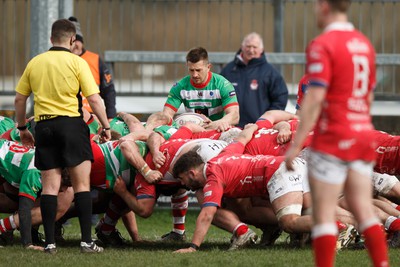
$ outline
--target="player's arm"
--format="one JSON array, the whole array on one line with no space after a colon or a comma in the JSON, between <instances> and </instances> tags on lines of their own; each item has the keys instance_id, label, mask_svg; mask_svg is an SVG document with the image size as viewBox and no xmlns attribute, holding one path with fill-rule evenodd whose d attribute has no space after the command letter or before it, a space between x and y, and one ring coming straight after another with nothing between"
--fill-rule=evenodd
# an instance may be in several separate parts
<instances>
[{"instance_id":1,"label":"player's arm","mask_svg":"<svg viewBox=\"0 0 400 267\"><path fill-rule=\"evenodd\" d=\"M135 214L133 211L130 211L122 215L122 220L133 242L134 241L140 241L141 239L139 235L138 230Z\"/></svg>"},{"instance_id":2,"label":"player's arm","mask_svg":"<svg viewBox=\"0 0 400 267\"><path fill-rule=\"evenodd\" d=\"M136 132L134 131L144 130L144 128L141 122L134 116L128 113L124 112L119 112L117 116L121 118L125 123L128 127L130 132Z\"/></svg>"},{"instance_id":3,"label":"player's arm","mask_svg":"<svg viewBox=\"0 0 400 267\"><path fill-rule=\"evenodd\" d=\"M295 114L281 110L270 110L261 115L259 119L260 120L267 120L271 122L273 124L275 124L282 121L286 121L297 118L297 117Z\"/></svg>"},{"instance_id":4,"label":"player's arm","mask_svg":"<svg viewBox=\"0 0 400 267\"><path fill-rule=\"evenodd\" d=\"M86 97L93 111L99 120L103 128L104 129L108 129L103 132L102 137L105 139L102 141L108 141L112 138L111 137L110 125L106 114L104 105L101 98L99 94L93 94L91 95Z\"/></svg>"},{"instance_id":5,"label":"player's arm","mask_svg":"<svg viewBox=\"0 0 400 267\"><path fill-rule=\"evenodd\" d=\"M22 127L26 125L26 103L29 96L26 96L17 92L14 100L16 117L18 127ZM34 146L34 139L31 133L27 129L21 130L20 129L20 133L21 143L25 146L29 148L33 148Z\"/></svg>"},{"instance_id":6,"label":"player's arm","mask_svg":"<svg viewBox=\"0 0 400 267\"><path fill-rule=\"evenodd\" d=\"M303 146L303 144L309 133L313 128L321 112L323 102L325 98L326 94L326 88L322 86L309 86L307 93L304 98L302 102L302 108L300 114L300 122L298 127L292 144L286 155L286 165L289 170L293 170L292 162L301 150Z\"/></svg>"},{"instance_id":7,"label":"player's arm","mask_svg":"<svg viewBox=\"0 0 400 267\"><path fill-rule=\"evenodd\" d=\"M153 158L153 162L156 168L159 169L163 164L164 166L166 158L159 149L161 145L165 140L161 135L155 132L154 132L152 133L151 133L147 141L147 145Z\"/></svg>"},{"instance_id":8,"label":"player's arm","mask_svg":"<svg viewBox=\"0 0 400 267\"><path fill-rule=\"evenodd\" d=\"M228 107L225 110L225 116L220 119L215 121L211 121L204 127L207 129L212 129L217 130L221 132L225 131L231 127L239 123L239 106L237 105L233 105Z\"/></svg>"},{"instance_id":9,"label":"player's arm","mask_svg":"<svg viewBox=\"0 0 400 267\"><path fill-rule=\"evenodd\" d=\"M114 192L120 196L131 210L136 214L144 218L145 218L149 217L152 213L155 202L155 198L146 198L138 200L130 191L128 191L125 183L122 179L121 177L118 177L115 182L114 187Z\"/></svg>"},{"instance_id":10,"label":"player's arm","mask_svg":"<svg viewBox=\"0 0 400 267\"><path fill-rule=\"evenodd\" d=\"M242 143L245 146L252 138L254 133L258 128L259 127L255 124L246 124L244 128L235 139L235 141Z\"/></svg>"},{"instance_id":11,"label":"player's arm","mask_svg":"<svg viewBox=\"0 0 400 267\"><path fill-rule=\"evenodd\" d=\"M130 141L126 141L120 144L120 146L121 152L129 164L131 165L141 173L147 182L151 184L157 182L162 179L163 176L159 171L151 169L140 154L139 149L135 142Z\"/></svg>"},{"instance_id":12,"label":"player's arm","mask_svg":"<svg viewBox=\"0 0 400 267\"><path fill-rule=\"evenodd\" d=\"M290 141L292 136L291 127L288 121L281 121L279 122L273 126L273 129L278 130L277 139L278 144L284 144Z\"/></svg>"},{"instance_id":13,"label":"player's arm","mask_svg":"<svg viewBox=\"0 0 400 267\"><path fill-rule=\"evenodd\" d=\"M203 207L196 221L196 226L192 240L192 242L189 247L190 248L181 249L174 252L178 253L186 253L195 252L200 246L204 240L205 237L210 227L213 220L214 216L217 211L217 207L215 206L205 206L207 207Z\"/></svg>"},{"instance_id":14,"label":"player's arm","mask_svg":"<svg viewBox=\"0 0 400 267\"><path fill-rule=\"evenodd\" d=\"M164 106L163 110L163 114L166 116L173 118L176 112L177 111L168 106Z\"/></svg>"}]
</instances>

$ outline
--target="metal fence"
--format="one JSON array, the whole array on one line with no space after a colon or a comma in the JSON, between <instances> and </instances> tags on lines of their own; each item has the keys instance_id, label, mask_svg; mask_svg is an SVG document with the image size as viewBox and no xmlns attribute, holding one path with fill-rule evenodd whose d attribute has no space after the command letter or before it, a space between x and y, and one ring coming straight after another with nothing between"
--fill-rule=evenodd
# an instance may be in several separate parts
<instances>
[{"instance_id":1,"label":"metal fence","mask_svg":"<svg viewBox=\"0 0 400 267\"><path fill-rule=\"evenodd\" d=\"M86 47L103 55L108 51L141 51L163 53L180 51L184 52L194 46L204 46L209 51L215 53L226 52L233 56L240 46L243 36L254 31L262 35L267 56L274 56L276 52L290 53L303 53L308 42L319 33L313 20L313 0L209 0L205 1L161 0L121 0L117 1L103 0L72 0L74 15L80 20ZM398 20L396 15L400 13L400 0L359 0L353 2L349 15L351 22L370 38L381 60L377 74L378 83L377 96L392 99L400 97L400 85ZM0 45L0 95L12 94L19 77L31 56L30 39L32 35L30 24L33 0L0 0L0 37L3 41ZM114 76L118 95L149 95L166 94L174 81L186 75L186 69L184 63L174 61L168 62L136 62L127 60L123 62L108 58L114 65ZM304 64L300 62L281 65L278 57L276 62L290 88L294 88L304 71ZM213 70L218 72L218 67Z\"/></svg>"}]
</instances>

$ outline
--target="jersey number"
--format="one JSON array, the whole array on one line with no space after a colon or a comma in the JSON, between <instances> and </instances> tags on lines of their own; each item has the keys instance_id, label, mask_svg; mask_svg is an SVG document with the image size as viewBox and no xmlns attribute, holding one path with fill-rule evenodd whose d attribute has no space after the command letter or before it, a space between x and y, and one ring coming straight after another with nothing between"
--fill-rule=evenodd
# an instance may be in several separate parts
<instances>
[{"instance_id":1,"label":"jersey number","mask_svg":"<svg viewBox=\"0 0 400 267\"><path fill-rule=\"evenodd\" d=\"M367 94L368 90L369 78L370 69L369 68L369 61L367 57L365 56L358 55L354 55L352 58L353 63L354 67L354 71L353 92L353 96L359 98L357 97L362 97Z\"/></svg>"}]
</instances>

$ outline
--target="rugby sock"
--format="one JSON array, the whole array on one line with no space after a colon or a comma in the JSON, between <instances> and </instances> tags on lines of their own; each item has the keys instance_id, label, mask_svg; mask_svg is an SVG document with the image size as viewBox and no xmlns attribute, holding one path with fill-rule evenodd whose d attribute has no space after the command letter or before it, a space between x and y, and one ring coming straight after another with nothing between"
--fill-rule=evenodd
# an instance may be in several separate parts
<instances>
[{"instance_id":1,"label":"rugby sock","mask_svg":"<svg viewBox=\"0 0 400 267\"><path fill-rule=\"evenodd\" d=\"M92 243L91 232L92 201L90 191L86 191L82 192L79 192L74 194L75 204L79 220L81 231L81 241L88 243Z\"/></svg>"},{"instance_id":2,"label":"rugby sock","mask_svg":"<svg viewBox=\"0 0 400 267\"><path fill-rule=\"evenodd\" d=\"M173 219L173 232L175 232L182 235L185 231L185 217L187 212L188 204L188 197L187 192L177 196L172 196L171 199L171 204Z\"/></svg>"},{"instance_id":3,"label":"rugby sock","mask_svg":"<svg viewBox=\"0 0 400 267\"><path fill-rule=\"evenodd\" d=\"M336 220L336 224L339 232L340 232L346 229L347 227L348 226L344 223L338 220L337 222Z\"/></svg>"},{"instance_id":4,"label":"rugby sock","mask_svg":"<svg viewBox=\"0 0 400 267\"><path fill-rule=\"evenodd\" d=\"M365 238L365 245L372 260L374 266L379 266L384 267L389 266L387 245L385 235L383 230L376 219L374 219L366 223L360 224L360 230Z\"/></svg>"},{"instance_id":5,"label":"rugby sock","mask_svg":"<svg viewBox=\"0 0 400 267\"><path fill-rule=\"evenodd\" d=\"M336 245L338 229L337 225L334 223L328 223L324 224L315 225L312 229L312 245L314 253L315 266L332 266L334 265L336 250Z\"/></svg>"},{"instance_id":6,"label":"rugby sock","mask_svg":"<svg viewBox=\"0 0 400 267\"><path fill-rule=\"evenodd\" d=\"M113 197L111 201L110 202L109 206L106 211L103 218L103 222L101 225L100 230L101 230L103 234L108 235L112 232L114 231L122 212L120 207L121 205L125 205L123 201L120 197Z\"/></svg>"},{"instance_id":7,"label":"rugby sock","mask_svg":"<svg viewBox=\"0 0 400 267\"><path fill-rule=\"evenodd\" d=\"M0 233L2 233L16 229L17 227L14 221L14 215L12 215L4 219L1 219L0 222Z\"/></svg>"},{"instance_id":8,"label":"rugby sock","mask_svg":"<svg viewBox=\"0 0 400 267\"><path fill-rule=\"evenodd\" d=\"M42 216L43 226L45 234L45 239L46 239L45 243L46 245L51 244L55 244L55 222L57 207L57 196L55 195L41 195L40 207Z\"/></svg>"},{"instance_id":9,"label":"rugby sock","mask_svg":"<svg viewBox=\"0 0 400 267\"><path fill-rule=\"evenodd\" d=\"M387 230L387 231L391 232L400 231L400 219L393 216L389 216L385 222L385 225L384 225Z\"/></svg>"},{"instance_id":10,"label":"rugby sock","mask_svg":"<svg viewBox=\"0 0 400 267\"><path fill-rule=\"evenodd\" d=\"M233 233L236 237L238 237L246 233L248 230L249 229L247 225L243 223L240 223L234 228Z\"/></svg>"}]
</instances>

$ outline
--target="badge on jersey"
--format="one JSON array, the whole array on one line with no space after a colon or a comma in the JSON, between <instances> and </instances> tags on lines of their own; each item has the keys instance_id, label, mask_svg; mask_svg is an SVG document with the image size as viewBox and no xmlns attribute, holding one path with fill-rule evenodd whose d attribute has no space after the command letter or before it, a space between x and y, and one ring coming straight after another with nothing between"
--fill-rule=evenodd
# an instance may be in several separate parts
<instances>
[{"instance_id":1,"label":"badge on jersey","mask_svg":"<svg viewBox=\"0 0 400 267\"><path fill-rule=\"evenodd\" d=\"M251 82L250 86L251 90L257 90L259 86L258 81L254 79L251 81Z\"/></svg>"}]
</instances>

